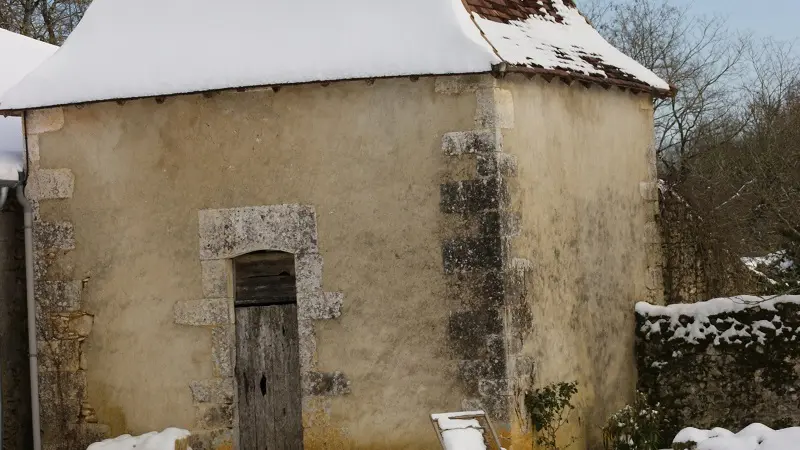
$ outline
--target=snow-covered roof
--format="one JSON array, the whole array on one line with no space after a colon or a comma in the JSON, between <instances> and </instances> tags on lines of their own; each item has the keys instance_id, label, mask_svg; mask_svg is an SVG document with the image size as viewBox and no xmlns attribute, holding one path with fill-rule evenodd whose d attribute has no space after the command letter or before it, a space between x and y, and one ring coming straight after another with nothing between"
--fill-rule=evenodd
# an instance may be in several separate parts
<instances>
[{"instance_id":1,"label":"snow-covered roof","mask_svg":"<svg viewBox=\"0 0 800 450\"><path fill-rule=\"evenodd\" d=\"M393 76L457 74L491 72L502 62L514 69L573 76L585 80L617 84L662 95L668 93L671 87L648 70L610 46L582 17L571 0L340 0L229 0L222 3L211 0L95 0L61 50L0 99L0 110L15 110L107 100L160 96L233 88Z\"/></svg>"},{"instance_id":2,"label":"snow-covered roof","mask_svg":"<svg viewBox=\"0 0 800 450\"><path fill-rule=\"evenodd\" d=\"M15 85L28 73L35 68L56 51L56 47L0 28L0 96L11 87ZM23 138L21 119L17 117L6 117L0 116L0 180L17 180L19 171L23 168L22 160Z\"/></svg>"},{"instance_id":3,"label":"snow-covered roof","mask_svg":"<svg viewBox=\"0 0 800 450\"><path fill-rule=\"evenodd\" d=\"M55 52L58 47L18 34L0 28L0 95L16 84L27 74Z\"/></svg>"}]
</instances>

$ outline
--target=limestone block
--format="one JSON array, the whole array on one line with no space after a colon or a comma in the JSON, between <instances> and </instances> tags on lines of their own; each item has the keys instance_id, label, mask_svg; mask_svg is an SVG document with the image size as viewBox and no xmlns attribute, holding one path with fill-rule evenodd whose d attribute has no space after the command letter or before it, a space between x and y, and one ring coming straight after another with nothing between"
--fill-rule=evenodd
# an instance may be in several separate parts
<instances>
[{"instance_id":1,"label":"limestone block","mask_svg":"<svg viewBox=\"0 0 800 450\"><path fill-rule=\"evenodd\" d=\"M492 128L509 129L514 127L515 116L514 112L513 97L512 93L506 89L481 89L476 92L477 100L477 108L475 118L476 128L481 129Z\"/></svg>"},{"instance_id":2,"label":"limestone block","mask_svg":"<svg viewBox=\"0 0 800 450\"><path fill-rule=\"evenodd\" d=\"M492 177L491 178L467 180L445 183L440 185L440 210L444 213L475 213L487 210L496 210L508 197L507 188L500 178Z\"/></svg>"},{"instance_id":3,"label":"limestone block","mask_svg":"<svg viewBox=\"0 0 800 450\"><path fill-rule=\"evenodd\" d=\"M479 380L479 394L482 396L500 396L511 395L511 390L507 379L500 379L498 380Z\"/></svg>"},{"instance_id":4,"label":"limestone block","mask_svg":"<svg viewBox=\"0 0 800 450\"><path fill-rule=\"evenodd\" d=\"M661 242L660 235L660 230L658 225L655 221L650 221L645 224L644 230L644 234L645 244L657 244Z\"/></svg>"},{"instance_id":5,"label":"limestone block","mask_svg":"<svg viewBox=\"0 0 800 450\"><path fill-rule=\"evenodd\" d=\"M646 288L653 290L663 290L663 278L662 269L659 267L653 267L648 269L648 274L646 282Z\"/></svg>"},{"instance_id":6,"label":"limestone block","mask_svg":"<svg viewBox=\"0 0 800 450\"><path fill-rule=\"evenodd\" d=\"M76 311L80 308L81 302L81 285L80 281L42 281L37 284L36 295L37 306L49 312L71 312Z\"/></svg>"},{"instance_id":7,"label":"limestone block","mask_svg":"<svg viewBox=\"0 0 800 450\"><path fill-rule=\"evenodd\" d=\"M233 427L234 419L234 406L231 404L199 404L195 406L196 410L196 427L200 429L210 430L229 427Z\"/></svg>"},{"instance_id":8,"label":"limestone block","mask_svg":"<svg viewBox=\"0 0 800 450\"><path fill-rule=\"evenodd\" d=\"M25 119L25 126L28 134L38 134L57 131L64 127L64 117L63 108L58 107L39 110L33 110L26 112Z\"/></svg>"},{"instance_id":9,"label":"limestone block","mask_svg":"<svg viewBox=\"0 0 800 450\"><path fill-rule=\"evenodd\" d=\"M311 319L318 320L333 319L341 316L341 309L343 301L343 293L332 293L323 293L314 297L305 297L302 302L298 297L298 318L301 320L307 320Z\"/></svg>"},{"instance_id":10,"label":"limestone block","mask_svg":"<svg viewBox=\"0 0 800 450\"><path fill-rule=\"evenodd\" d=\"M199 326L209 326L231 324L233 323L233 302L229 299L208 299L204 300L179 302L175 304L174 312L174 320L176 324Z\"/></svg>"},{"instance_id":11,"label":"limestone block","mask_svg":"<svg viewBox=\"0 0 800 450\"><path fill-rule=\"evenodd\" d=\"M299 332L299 347L301 372L304 373L311 371L315 365L316 345L316 338L312 320L299 320L298 326Z\"/></svg>"},{"instance_id":12,"label":"limestone block","mask_svg":"<svg viewBox=\"0 0 800 450\"><path fill-rule=\"evenodd\" d=\"M38 341L39 370L43 372L59 371L66 372L75 372L80 370L81 354L81 342L77 340L56 340L52 341Z\"/></svg>"},{"instance_id":13,"label":"limestone block","mask_svg":"<svg viewBox=\"0 0 800 450\"><path fill-rule=\"evenodd\" d=\"M44 314L44 318L39 318L39 327L42 336L51 339L68 340L85 339L91 332L93 324L93 316L82 312Z\"/></svg>"},{"instance_id":14,"label":"limestone block","mask_svg":"<svg viewBox=\"0 0 800 450\"><path fill-rule=\"evenodd\" d=\"M68 222L35 222L33 227L34 243L35 250L75 250L75 242L74 229L72 224Z\"/></svg>"},{"instance_id":15,"label":"limestone block","mask_svg":"<svg viewBox=\"0 0 800 450\"><path fill-rule=\"evenodd\" d=\"M485 153L492 153L502 151L502 133L495 129L488 129L486 130L477 130L446 133L443 137L442 144L442 148L445 154L449 156L455 156L464 154Z\"/></svg>"},{"instance_id":16,"label":"limestone block","mask_svg":"<svg viewBox=\"0 0 800 450\"><path fill-rule=\"evenodd\" d=\"M200 260L222 259L229 258L259 250L268 250L283 251L296 254L317 252L317 235L314 209L310 206L296 205L275 205L265 206L227 209L205 210L199 212Z\"/></svg>"},{"instance_id":17,"label":"limestone block","mask_svg":"<svg viewBox=\"0 0 800 450\"><path fill-rule=\"evenodd\" d=\"M487 89L495 87L497 83L495 78L487 74L477 74L473 75L463 75L441 76L436 78L435 83L435 92L447 95L455 95L474 92L480 89Z\"/></svg>"},{"instance_id":18,"label":"limestone block","mask_svg":"<svg viewBox=\"0 0 800 450\"><path fill-rule=\"evenodd\" d=\"M296 255L295 261L296 269L296 288L298 305L300 309L304 309L308 305L318 302L318 298L323 296L322 287L322 270L323 264L322 257L317 253L306 253Z\"/></svg>"},{"instance_id":19,"label":"limestone block","mask_svg":"<svg viewBox=\"0 0 800 450\"><path fill-rule=\"evenodd\" d=\"M219 429L206 431L193 431L188 440L189 447L193 450L233 450L233 433L231 429L227 428L223 428Z\"/></svg>"},{"instance_id":20,"label":"limestone block","mask_svg":"<svg viewBox=\"0 0 800 450\"><path fill-rule=\"evenodd\" d=\"M214 376L219 377L233 377L233 362L235 358L235 332L233 326L221 326L216 327L212 331L212 355Z\"/></svg>"},{"instance_id":21,"label":"limestone block","mask_svg":"<svg viewBox=\"0 0 800 450\"><path fill-rule=\"evenodd\" d=\"M346 395L351 392L350 382L344 374L340 372L325 373L315 372L303 373L303 386L305 395L326 396L333 396Z\"/></svg>"},{"instance_id":22,"label":"limestone block","mask_svg":"<svg viewBox=\"0 0 800 450\"><path fill-rule=\"evenodd\" d=\"M658 201L659 197L659 191L657 182L641 182L639 186L640 190L641 197L646 201L652 202L653 201Z\"/></svg>"},{"instance_id":23,"label":"limestone block","mask_svg":"<svg viewBox=\"0 0 800 450\"><path fill-rule=\"evenodd\" d=\"M234 385L233 378L216 378L207 380L191 381L190 386L194 403L211 403L228 404L233 403L234 391Z\"/></svg>"},{"instance_id":24,"label":"limestone block","mask_svg":"<svg viewBox=\"0 0 800 450\"><path fill-rule=\"evenodd\" d=\"M56 426L62 422L63 418L71 417L77 419L81 411L81 402L85 395L86 379L84 371L70 372L54 371L52 372L40 372L39 378L42 420L43 425L49 424Z\"/></svg>"},{"instance_id":25,"label":"limestone block","mask_svg":"<svg viewBox=\"0 0 800 450\"><path fill-rule=\"evenodd\" d=\"M202 283L203 295L207 298L227 298L233 295L232 290L231 269L229 260L210 260L206 261L201 261Z\"/></svg>"},{"instance_id":26,"label":"limestone block","mask_svg":"<svg viewBox=\"0 0 800 450\"><path fill-rule=\"evenodd\" d=\"M40 164L40 147L39 136L35 134L28 133L26 137L26 141L28 157L30 165L31 166L29 170L35 170L39 168Z\"/></svg>"},{"instance_id":27,"label":"limestone block","mask_svg":"<svg viewBox=\"0 0 800 450\"><path fill-rule=\"evenodd\" d=\"M70 169L40 169L33 172L30 177L26 189L27 196L31 199L38 200L67 199L72 198L74 189L74 175Z\"/></svg>"}]
</instances>

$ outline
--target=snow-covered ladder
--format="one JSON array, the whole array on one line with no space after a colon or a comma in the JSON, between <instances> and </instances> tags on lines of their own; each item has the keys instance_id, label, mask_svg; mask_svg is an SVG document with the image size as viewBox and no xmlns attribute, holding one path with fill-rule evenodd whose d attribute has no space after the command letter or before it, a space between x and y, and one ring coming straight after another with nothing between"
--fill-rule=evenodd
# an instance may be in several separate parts
<instances>
[{"instance_id":1,"label":"snow-covered ladder","mask_svg":"<svg viewBox=\"0 0 800 450\"><path fill-rule=\"evenodd\" d=\"M443 450L503 450L492 425L484 411L470 411L466 412L431 414L431 421Z\"/></svg>"}]
</instances>

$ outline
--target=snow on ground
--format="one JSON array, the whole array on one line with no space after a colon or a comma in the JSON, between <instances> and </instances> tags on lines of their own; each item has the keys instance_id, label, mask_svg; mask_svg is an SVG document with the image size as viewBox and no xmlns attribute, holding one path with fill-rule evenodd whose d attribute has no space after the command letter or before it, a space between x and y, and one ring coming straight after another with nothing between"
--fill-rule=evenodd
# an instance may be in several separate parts
<instances>
[{"instance_id":1,"label":"snow on ground","mask_svg":"<svg viewBox=\"0 0 800 450\"><path fill-rule=\"evenodd\" d=\"M693 442L697 443L697 450L795 450L800 447L800 428L796 427L779 430L774 430L762 424L754 423L736 433L720 428L715 428L711 430L702 430L694 428L687 428L680 431L672 443L684 443Z\"/></svg>"},{"instance_id":2,"label":"snow on ground","mask_svg":"<svg viewBox=\"0 0 800 450\"><path fill-rule=\"evenodd\" d=\"M175 450L175 442L180 439L186 438L190 435L189 431L175 428L169 428L159 433L157 432L152 432L139 436L123 435L113 439L110 439L90 445L86 450Z\"/></svg>"},{"instance_id":3,"label":"snow on ground","mask_svg":"<svg viewBox=\"0 0 800 450\"><path fill-rule=\"evenodd\" d=\"M16 84L28 73L39 65L56 51L56 47L0 28L0 96L10 88ZM23 137L21 117L0 117L0 180L18 180L18 171L22 170Z\"/></svg>"},{"instance_id":4,"label":"snow on ground","mask_svg":"<svg viewBox=\"0 0 800 450\"><path fill-rule=\"evenodd\" d=\"M537 18L507 23L495 22L470 14L462 0L340 0L335 2L319 0L228 0L222 8L216 0L94 0L80 23L59 52L0 99L0 109L11 110L106 100L144 97L243 87L395 76L483 73L508 57L510 63L561 69L602 77L609 75L596 61L616 68L645 84L663 90L670 88L665 82L606 43L575 9L565 6L562 0L549 0L564 18L564 24ZM500 57L490 44L497 46Z\"/></svg>"},{"instance_id":5,"label":"snow on ground","mask_svg":"<svg viewBox=\"0 0 800 450\"><path fill-rule=\"evenodd\" d=\"M482 427L476 419L462 419L458 417L466 417L485 414L481 411L465 412L441 414L435 414L431 416L438 424L442 432L445 450L486 450Z\"/></svg>"},{"instance_id":6,"label":"snow on ground","mask_svg":"<svg viewBox=\"0 0 800 450\"><path fill-rule=\"evenodd\" d=\"M763 343L765 335L762 329L767 328L773 329L778 334L796 331L783 326L780 314L775 314L771 321L762 320L749 324L742 324L730 317L725 319L717 318L716 323L726 321L734 324L722 333L712 322L709 317L727 313L737 312L757 307L762 310L778 312L774 305L781 303L800 303L800 296L771 296L770 297L742 296L714 299L703 302L688 304L677 304L666 306L653 305L642 302L635 305L636 314L647 317L640 331L650 333L659 333L663 325L667 326L674 338L680 337L691 343L696 343L708 339L713 339L716 346L722 342L731 343L738 337L746 337L755 336L758 341ZM680 322L681 315L695 318L690 324Z\"/></svg>"}]
</instances>

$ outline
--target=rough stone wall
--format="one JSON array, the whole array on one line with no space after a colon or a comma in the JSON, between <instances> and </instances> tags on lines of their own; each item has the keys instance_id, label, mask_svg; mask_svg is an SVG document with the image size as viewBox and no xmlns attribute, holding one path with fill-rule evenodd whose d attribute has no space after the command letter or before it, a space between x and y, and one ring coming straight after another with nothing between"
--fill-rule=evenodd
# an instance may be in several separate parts
<instances>
[{"instance_id":1,"label":"rough stone wall","mask_svg":"<svg viewBox=\"0 0 800 450\"><path fill-rule=\"evenodd\" d=\"M565 434L577 437L576 448L602 449L600 429L610 415L633 398L636 380L633 337L629 331L634 322L632 308L640 300L662 301L660 240L657 226L658 202L652 128L653 106L650 96L579 84L567 85L556 79L550 82L542 78L508 74L498 86L512 95L515 127L503 130L504 152L516 158L516 176L507 178L509 209L518 212L519 236L509 241L509 260L521 262L514 295L509 292L510 318L520 324L507 327L509 361L518 361L509 378L514 380L513 445L530 446L530 430L521 395L526 389L556 382L578 382L577 405Z\"/></svg>"},{"instance_id":2,"label":"rough stone wall","mask_svg":"<svg viewBox=\"0 0 800 450\"><path fill-rule=\"evenodd\" d=\"M66 221L44 221L40 214L40 207L72 198L74 190L74 178L70 169L58 168L42 168L40 162L39 143L47 134L59 131L64 125L63 110L58 108L26 113L26 124L30 175L26 187L26 196L31 200L34 210L33 237L35 267L34 271L39 369L39 381L43 448L49 450L77 450L108 436L109 427L98 423L94 410L88 402L87 393L85 342L92 330L94 318L86 309L82 301L82 291L87 280L76 279L70 274L69 263L61 264L76 248L73 223Z\"/></svg>"},{"instance_id":3,"label":"rough stone wall","mask_svg":"<svg viewBox=\"0 0 800 450\"><path fill-rule=\"evenodd\" d=\"M778 303L773 310L756 307L741 311L711 315L704 321L688 316L680 316L676 322L665 316L636 315L636 351L640 390L646 393L653 404L658 403L666 418L663 428L662 444L667 445L680 429L691 426L703 429L719 427L737 431L754 422L780 428L800 424L800 348L797 343L800 339L800 304ZM686 329L697 328L705 337L692 339Z\"/></svg>"},{"instance_id":4,"label":"rough stone wall","mask_svg":"<svg viewBox=\"0 0 800 450\"><path fill-rule=\"evenodd\" d=\"M27 309L26 304L23 218L21 208L13 198L9 198L5 208L0 214L0 362L2 373L3 450L17 450L30 448L32 444L30 421L30 394L27 328Z\"/></svg>"}]
</instances>

